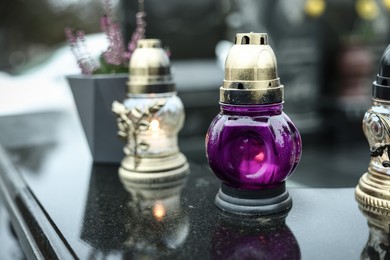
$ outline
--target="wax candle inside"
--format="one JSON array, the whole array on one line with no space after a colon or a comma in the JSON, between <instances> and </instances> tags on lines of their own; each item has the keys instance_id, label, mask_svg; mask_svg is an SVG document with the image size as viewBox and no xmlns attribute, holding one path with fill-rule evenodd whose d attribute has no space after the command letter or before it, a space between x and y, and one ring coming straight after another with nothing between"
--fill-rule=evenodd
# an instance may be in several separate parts
<instances>
[{"instance_id":1,"label":"wax candle inside","mask_svg":"<svg viewBox=\"0 0 390 260\"><path fill-rule=\"evenodd\" d=\"M150 124L150 129L152 133L152 137L155 138L159 137L158 136L158 133L160 129L159 126L159 121L157 119L153 119Z\"/></svg>"},{"instance_id":2,"label":"wax candle inside","mask_svg":"<svg viewBox=\"0 0 390 260\"><path fill-rule=\"evenodd\" d=\"M149 128L148 130L143 137L144 141L145 142L149 144L149 147L146 153L157 154L168 154L177 151L176 145L177 146L176 138L174 135L173 137L169 136L167 132L163 129L161 124L159 120L157 119L152 119L150 122Z\"/></svg>"}]
</instances>

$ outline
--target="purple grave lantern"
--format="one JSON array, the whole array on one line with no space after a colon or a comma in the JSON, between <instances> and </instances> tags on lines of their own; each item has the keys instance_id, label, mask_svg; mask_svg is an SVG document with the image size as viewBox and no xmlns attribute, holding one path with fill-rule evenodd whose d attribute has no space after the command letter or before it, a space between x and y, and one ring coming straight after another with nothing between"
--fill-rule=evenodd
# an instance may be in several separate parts
<instances>
[{"instance_id":1,"label":"purple grave lantern","mask_svg":"<svg viewBox=\"0 0 390 260\"><path fill-rule=\"evenodd\" d=\"M216 197L216 205L223 210L233 213L252 215L268 215L290 210L292 204L292 200L285 187L285 180L294 170L300 160L301 152L301 140L299 132L286 114L282 111L284 98L283 93L284 86L280 82L277 72L277 63L273 50L268 44L268 35L264 33L244 33L236 35L235 45L231 49L227 57L225 65L225 79L223 85L220 89L220 97L221 111L210 125L206 138L206 150L209 163L216 176L222 181L221 189Z\"/></svg>"}]
</instances>

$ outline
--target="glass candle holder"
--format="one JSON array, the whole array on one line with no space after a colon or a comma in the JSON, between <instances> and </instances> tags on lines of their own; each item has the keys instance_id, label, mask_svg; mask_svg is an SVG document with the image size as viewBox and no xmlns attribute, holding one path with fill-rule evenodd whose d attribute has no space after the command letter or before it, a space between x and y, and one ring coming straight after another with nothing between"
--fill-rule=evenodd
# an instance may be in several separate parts
<instances>
[{"instance_id":1,"label":"glass candle holder","mask_svg":"<svg viewBox=\"0 0 390 260\"><path fill-rule=\"evenodd\" d=\"M170 93L142 94L128 94L128 98L123 103L127 110L134 111L130 116L135 122L135 129L127 136L128 140L126 148L126 153L141 157L164 157L179 153L177 136L183 125L184 119L184 109L181 100L177 97L175 92Z\"/></svg>"},{"instance_id":2,"label":"glass candle holder","mask_svg":"<svg viewBox=\"0 0 390 260\"><path fill-rule=\"evenodd\" d=\"M363 120L363 130L369 144L371 155L371 159L368 167L368 171L361 177L355 191L355 197L358 202L360 207L377 207L381 209L390 210L390 121L390 44L381 58L379 72L376 79L373 83L373 90L372 95L373 105L366 113Z\"/></svg>"},{"instance_id":3,"label":"glass candle holder","mask_svg":"<svg viewBox=\"0 0 390 260\"><path fill-rule=\"evenodd\" d=\"M283 88L277 74L276 58L268 42L267 34L251 33L247 34L237 34L235 44L229 52L225 65L225 78L224 83L220 90L220 97L221 111L210 125L206 138L206 145L207 157L211 168L215 174L222 182L221 188L216 198L216 205L223 210L234 213L245 214L267 215L289 210L292 204L292 200L285 188L285 180L295 169L300 159L301 153L301 139L298 131L292 122L282 110L283 106Z\"/></svg>"},{"instance_id":4,"label":"glass candle holder","mask_svg":"<svg viewBox=\"0 0 390 260\"><path fill-rule=\"evenodd\" d=\"M178 146L177 135L183 125L184 119L184 106L176 94L176 89L170 71L170 62L166 53L161 47L160 41L155 39L138 40L137 48L132 55L129 67L130 72L127 98L121 103L115 101L112 108L117 117L119 136L123 137L126 142L124 150L126 156L122 161L119 171L120 177L127 181L139 182L146 181L152 182L167 181L167 177L173 181L184 176L188 167L187 161L184 155L180 153Z\"/></svg>"}]
</instances>

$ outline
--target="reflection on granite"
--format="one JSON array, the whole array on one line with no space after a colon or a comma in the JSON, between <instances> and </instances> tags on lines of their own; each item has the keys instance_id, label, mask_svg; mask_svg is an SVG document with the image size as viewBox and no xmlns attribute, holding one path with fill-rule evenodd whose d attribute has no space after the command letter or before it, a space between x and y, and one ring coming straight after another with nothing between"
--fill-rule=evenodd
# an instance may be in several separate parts
<instances>
[{"instance_id":1,"label":"reflection on granite","mask_svg":"<svg viewBox=\"0 0 390 260\"><path fill-rule=\"evenodd\" d=\"M367 219L368 223L369 231L369 237L367 242L361 254L361 259L390 259L390 211L379 207L374 207L358 202L360 210Z\"/></svg>"},{"instance_id":2,"label":"reflection on granite","mask_svg":"<svg viewBox=\"0 0 390 260\"><path fill-rule=\"evenodd\" d=\"M85 241L93 247L88 256L94 259L100 255L112 256L119 252L126 257L146 259L158 257L168 259L183 257L183 252L181 248L186 242L191 230L189 211L184 209L181 194L187 183L187 177L179 182L165 182L126 186L124 190L121 186L115 166L111 165L95 165L92 169L87 202L81 235L81 239ZM294 235L286 224L287 212L267 218L260 218L237 216L225 213L215 209L213 222L208 216L208 228L202 230L202 226L197 226L196 230L192 230L192 238L203 239L201 243L204 249L210 248L209 256L213 259L300 259L300 248ZM201 188L209 185L207 180L198 180L189 184ZM201 237L205 235L210 237L210 241ZM204 221L196 216L197 221ZM197 231L202 233L195 236ZM204 234L204 230L210 230Z\"/></svg>"},{"instance_id":3,"label":"reflection on granite","mask_svg":"<svg viewBox=\"0 0 390 260\"><path fill-rule=\"evenodd\" d=\"M180 199L182 190L188 177L176 181L172 181L164 177L161 182L155 182L129 185L129 182L123 183L132 196L132 200L129 202L130 212L130 220L126 228L129 232L129 236L125 243L125 247L133 251L133 257L138 257L142 258L162 256L167 257L173 257L175 250L179 248L185 241L188 235L190 229L188 216L182 209ZM185 170L186 174L182 176L187 176L188 170Z\"/></svg>"},{"instance_id":4,"label":"reflection on granite","mask_svg":"<svg viewBox=\"0 0 390 260\"><path fill-rule=\"evenodd\" d=\"M365 247L363 250L361 255L361 259L390 259L390 246L389 233L383 230L369 224L369 238Z\"/></svg>"},{"instance_id":5,"label":"reflection on granite","mask_svg":"<svg viewBox=\"0 0 390 260\"><path fill-rule=\"evenodd\" d=\"M46 143L34 146L27 146L15 148L10 148L7 150L13 162L24 168L33 174L40 173L41 169L44 164L44 158L52 152L56 145L54 142L52 143Z\"/></svg>"},{"instance_id":6,"label":"reflection on granite","mask_svg":"<svg viewBox=\"0 0 390 260\"><path fill-rule=\"evenodd\" d=\"M264 218L246 218L242 216L236 216L222 214L213 233L211 252L212 259L287 259L292 260L301 258L300 249L297 241L294 235L285 222L286 218L286 214Z\"/></svg>"},{"instance_id":7,"label":"reflection on granite","mask_svg":"<svg viewBox=\"0 0 390 260\"><path fill-rule=\"evenodd\" d=\"M161 256L169 258L175 256L175 252L185 241L189 232L189 219L187 215L182 209L180 199L182 190L186 182L186 177L178 182L172 182L152 183L148 186L144 184L140 185L126 186L127 192L122 188L113 166L100 165L93 167L91 177L87 203L81 237L85 241L92 245L96 249L91 252L90 257L94 258L100 254L107 255L121 249L126 251L126 256L145 258Z\"/></svg>"}]
</instances>

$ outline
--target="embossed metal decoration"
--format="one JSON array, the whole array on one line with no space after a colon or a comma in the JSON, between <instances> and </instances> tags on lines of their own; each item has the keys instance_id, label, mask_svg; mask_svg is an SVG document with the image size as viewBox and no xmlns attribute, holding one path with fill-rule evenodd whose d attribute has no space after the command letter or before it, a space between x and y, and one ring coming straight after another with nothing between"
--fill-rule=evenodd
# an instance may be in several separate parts
<instances>
[{"instance_id":1,"label":"embossed metal decoration","mask_svg":"<svg viewBox=\"0 0 390 260\"><path fill-rule=\"evenodd\" d=\"M139 138L142 132L146 132L150 128L151 122L154 116L165 104L165 100L161 100L149 106L144 109L141 107L135 107L130 110L126 108L126 106L116 101L113 104L112 108L113 112L117 114L118 136L122 137L128 143L124 148L124 153L127 155L132 155L134 158L135 170L139 164L141 159L140 154L148 150L150 146L150 139L141 139Z\"/></svg>"},{"instance_id":2,"label":"embossed metal decoration","mask_svg":"<svg viewBox=\"0 0 390 260\"><path fill-rule=\"evenodd\" d=\"M370 147L371 158L367 172L361 177L358 185L355 191L355 196L361 208L373 207L386 210L390 210L390 44L385 51L381 59L379 72L376 81L373 82L373 102L372 106L366 113L363 120L363 130Z\"/></svg>"}]
</instances>

